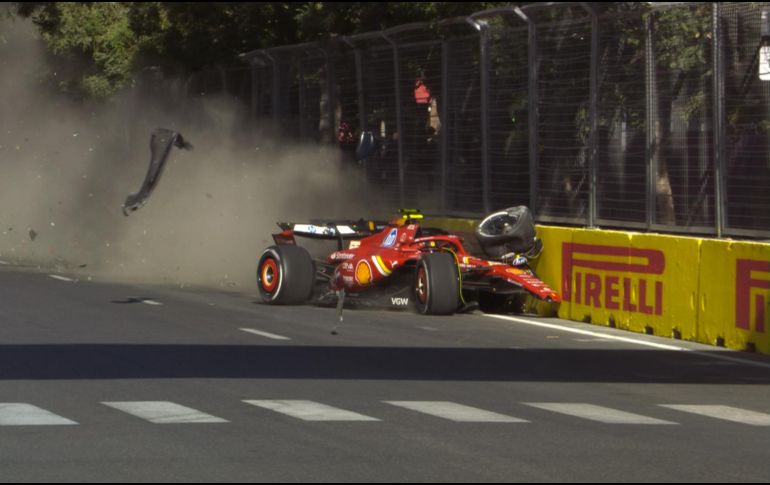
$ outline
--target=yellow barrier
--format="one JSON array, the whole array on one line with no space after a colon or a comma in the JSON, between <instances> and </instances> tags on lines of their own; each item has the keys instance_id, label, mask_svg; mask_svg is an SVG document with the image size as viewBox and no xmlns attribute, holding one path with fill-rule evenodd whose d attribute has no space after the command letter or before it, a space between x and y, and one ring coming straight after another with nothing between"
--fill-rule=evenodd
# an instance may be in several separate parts
<instances>
[{"instance_id":1,"label":"yellow barrier","mask_svg":"<svg viewBox=\"0 0 770 485\"><path fill-rule=\"evenodd\" d=\"M537 226L538 234L545 242L544 256L533 265L538 275L562 294L563 302L558 314L562 318L605 325L633 331L693 340L697 339L697 324L698 256L700 240L690 238L544 226Z\"/></svg>"},{"instance_id":2,"label":"yellow barrier","mask_svg":"<svg viewBox=\"0 0 770 485\"><path fill-rule=\"evenodd\" d=\"M730 348L754 350L765 353L770 353L770 312L767 307L770 302L770 245L757 243L714 240L705 240L702 246L700 272L700 327L699 340L707 343L724 345Z\"/></svg>"},{"instance_id":3,"label":"yellow barrier","mask_svg":"<svg viewBox=\"0 0 770 485\"><path fill-rule=\"evenodd\" d=\"M544 242L543 255L531 265L543 280L562 295L563 301L558 313L561 318L612 326L623 329L770 354L770 244L706 239L701 238L547 226L537 226L538 235ZM452 231L471 232L478 222L465 219L432 219L425 222Z\"/></svg>"},{"instance_id":4,"label":"yellow barrier","mask_svg":"<svg viewBox=\"0 0 770 485\"><path fill-rule=\"evenodd\" d=\"M608 325L637 332L693 340L697 338L698 257L700 240L667 236L581 229L573 231L573 243L563 247L561 261L563 274L561 291L564 299L571 302L570 319Z\"/></svg>"}]
</instances>

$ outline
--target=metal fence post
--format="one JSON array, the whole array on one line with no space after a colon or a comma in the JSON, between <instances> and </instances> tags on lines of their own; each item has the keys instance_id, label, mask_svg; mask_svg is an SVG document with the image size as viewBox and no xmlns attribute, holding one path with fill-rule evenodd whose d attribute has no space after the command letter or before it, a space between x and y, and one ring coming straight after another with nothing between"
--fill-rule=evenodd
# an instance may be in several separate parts
<instances>
[{"instance_id":1,"label":"metal fence post","mask_svg":"<svg viewBox=\"0 0 770 485\"><path fill-rule=\"evenodd\" d=\"M341 40L351 49L353 50L354 56L356 79L356 83L357 105L360 131L366 131L367 124L365 113L365 93L363 75L363 61L362 50L356 46L350 38L344 37Z\"/></svg>"},{"instance_id":2,"label":"metal fence post","mask_svg":"<svg viewBox=\"0 0 770 485\"><path fill-rule=\"evenodd\" d=\"M588 144L588 159L589 193L588 227L595 227L598 212L597 203L597 179L598 157L598 90L599 64L598 60L599 50L599 23L597 13L589 3L581 2L581 6L591 17L591 44L589 102L589 120L590 130Z\"/></svg>"},{"instance_id":3,"label":"metal fence post","mask_svg":"<svg viewBox=\"0 0 770 485\"><path fill-rule=\"evenodd\" d=\"M300 139L304 141L307 137L307 132L305 124L306 114L307 90L304 67L301 61L297 63L299 83L298 96L298 105L299 129Z\"/></svg>"},{"instance_id":4,"label":"metal fence post","mask_svg":"<svg viewBox=\"0 0 770 485\"><path fill-rule=\"evenodd\" d=\"M716 1L713 5L713 92L714 105L713 109L714 147L714 173L715 195L715 220L717 237L722 237L727 226L727 216L725 208L725 185L726 143L725 118L725 98L724 69L722 51L722 43L720 22L721 4Z\"/></svg>"},{"instance_id":5,"label":"metal fence post","mask_svg":"<svg viewBox=\"0 0 770 485\"><path fill-rule=\"evenodd\" d=\"M656 194L657 162L657 149L655 109L657 97L655 70L655 62L653 38L652 14L645 19L645 95L646 99L645 108L646 139L645 150L645 158L647 163L646 206L646 219L647 229L651 230L656 218Z\"/></svg>"},{"instance_id":6,"label":"metal fence post","mask_svg":"<svg viewBox=\"0 0 770 485\"><path fill-rule=\"evenodd\" d=\"M445 214L448 206L447 201L448 194L447 190L448 178L449 131L450 124L448 119L449 107L450 86L449 63L449 44L447 40L443 38L442 43L442 63L441 72L443 82L442 87L440 111L441 127L440 168L440 206L441 212Z\"/></svg>"},{"instance_id":7,"label":"metal fence post","mask_svg":"<svg viewBox=\"0 0 770 485\"><path fill-rule=\"evenodd\" d=\"M365 93L363 67L363 54L361 48L355 48L354 51L356 71L357 101L358 107L359 126L362 133L367 130L367 123L365 105ZM364 168L367 180L369 179L370 173L370 164L364 164Z\"/></svg>"},{"instance_id":8,"label":"metal fence post","mask_svg":"<svg viewBox=\"0 0 770 485\"><path fill-rule=\"evenodd\" d=\"M482 201L485 214L491 212L490 191L490 158L489 127L490 123L489 116L490 67L489 63L488 44L488 33L489 25L485 22L473 19L478 26L480 39L480 78L482 149Z\"/></svg>"},{"instance_id":9,"label":"metal fence post","mask_svg":"<svg viewBox=\"0 0 770 485\"><path fill-rule=\"evenodd\" d=\"M382 38L386 40L393 48L394 77L395 85L395 97L397 137L398 162L399 184L399 203L402 208L405 204L405 171L404 148L403 141L404 135L402 123L401 89L400 82L401 78L400 59L399 50L397 44L386 34L382 33Z\"/></svg>"},{"instance_id":10,"label":"metal fence post","mask_svg":"<svg viewBox=\"0 0 770 485\"><path fill-rule=\"evenodd\" d=\"M263 49L262 54L271 64L272 68L272 118L277 124L280 120L280 74L278 64L274 57L267 51Z\"/></svg>"},{"instance_id":11,"label":"metal fence post","mask_svg":"<svg viewBox=\"0 0 770 485\"><path fill-rule=\"evenodd\" d=\"M488 214L491 210L490 195L489 124L489 94L490 88L489 73L488 32L489 26L487 22L471 17L467 17L465 21L479 32L480 72L480 96L481 138L482 164L481 168L482 176L482 204L484 212Z\"/></svg>"},{"instance_id":12,"label":"metal fence post","mask_svg":"<svg viewBox=\"0 0 770 485\"><path fill-rule=\"evenodd\" d=\"M520 8L516 7L513 11L528 24L528 102L529 158L529 205L532 212L536 217L538 208L539 180L538 168L539 164L539 131L539 93L538 86L540 66L540 55L537 26L534 20Z\"/></svg>"},{"instance_id":13,"label":"metal fence post","mask_svg":"<svg viewBox=\"0 0 770 485\"><path fill-rule=\"evenodd\" d=\"M334 66L332 60L332 56L327 48L323 50L326 63L327 98L327 111L329 135L329 142L333 143L336 137L336 91L335 86L336 82Z\"/></svg>"},{"instance_id":14,"label":"metal fence post","mask_svg":"<svg viewBox=\"0 0 770 485\"><path fill-rule=\"evenodd\" d=\"M489 92L491 89L489 82L489 51L488 47L489 33L489 24L481 20L471 19L479 33L479 71L481 71L480 87L481 115L481 186L482 204L484 208L484 213L488 213L492 211L489 195L490 189L489 174Z\"/></svg>"},{"instance_id":15,"label":"metal fence post","mask_svg":"<svg viewBox=\"0 0 770 485\"><path fill-rule=\"evenodd\" d=\"M365 92L363 76L363 58L361 49L356 48L354 51L356 70L356 80L357 86L358 108L359 124L361 131L366 131L367 125L365 106Z\"/></svg>"}]
</instances>

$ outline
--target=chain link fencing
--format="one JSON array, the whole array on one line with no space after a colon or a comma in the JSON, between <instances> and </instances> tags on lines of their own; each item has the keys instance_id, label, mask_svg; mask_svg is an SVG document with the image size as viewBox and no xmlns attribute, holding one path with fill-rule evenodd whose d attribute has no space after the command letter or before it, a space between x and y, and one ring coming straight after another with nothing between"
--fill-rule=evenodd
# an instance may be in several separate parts
<instances>
[{"instance_id":1,"label":"chain link fencing","mask_svg":"<svg viewBox=\"0 0 770 485\"><path fill-rule=\"evenodd\" d=\"M725 236L770 238L770 82L760 80L758 73L768 61L761 48L770 45L770 24L763 26L763 13L770 19L770 3L585 3L563 2L501 8L433 23L422 23L315 43L281 47L242 54L245 67L198 76L249 105L253 123L269 123L290 139L338 145L345 158L353 165L358 133L371 130L379 141L379 151L363 165L368 181L395 206L418 206L426 213L475 217L507 206L529 204L539 222Z\"/></svg>"}]
</instances>

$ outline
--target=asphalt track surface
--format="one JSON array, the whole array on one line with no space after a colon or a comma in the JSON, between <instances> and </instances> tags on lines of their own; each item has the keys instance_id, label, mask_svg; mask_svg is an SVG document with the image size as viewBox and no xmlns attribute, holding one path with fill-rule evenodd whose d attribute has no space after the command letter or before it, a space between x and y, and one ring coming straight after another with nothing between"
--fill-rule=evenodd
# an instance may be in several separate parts
<instances>
[{"instance_id":1,"label":"asphalt track surface","mask_svg":"<svg viewBox=\"0 0 770 485\"><path fill-rule=\"evenodd\" d=\"M333 336L334 310L311 306L273 307L257 303L255 296L213 291L68 280L67 276L35 272L0 265L0 482L332 481L345 482L640 481L766 482L770 476L770 358L554 319L522 318L502 319L479 314L428 318L408 312L346 310L344 323Z\"/></svg>"}]
</instances>

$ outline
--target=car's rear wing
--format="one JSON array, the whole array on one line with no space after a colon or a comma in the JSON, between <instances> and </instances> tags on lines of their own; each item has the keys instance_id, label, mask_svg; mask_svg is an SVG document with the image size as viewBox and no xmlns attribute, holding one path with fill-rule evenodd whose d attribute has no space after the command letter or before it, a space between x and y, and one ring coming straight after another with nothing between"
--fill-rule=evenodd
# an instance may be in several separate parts
<instances>
[{"instance_id":1,"label":"car's rear wing","mask_svg":"<svg viewBox=\"0 0 770 485\"><path fill-rule=\"evenodd\" d=\"M276 244L296 244L295 236L312 239L331 240L338 240L341 249L345 240L361 239L381 231L390 226L417 223L424 217L418 209L400 209L400 216L390 221L380 221L361 219L354 221L332 221L312 220L308 223L296 223L278 222L278 225L283 231L272 235Z\"/></svg>"},{"instance_id":2,"label":"car's rear wing","mask_svg":"<svg viewBox=\"0 0 770 485\"><path fill-rule=\"evenodd\" d=\"M295 237L300 237L314 239L343 241L347 240L360 239L371 235L384 227L373 221L365 221L351 222L348 221L344 222L312 223L287 223L279 222L278 225L283 231L272 236L276 244L296 244Z\"/></svg>"}]
</instances>

